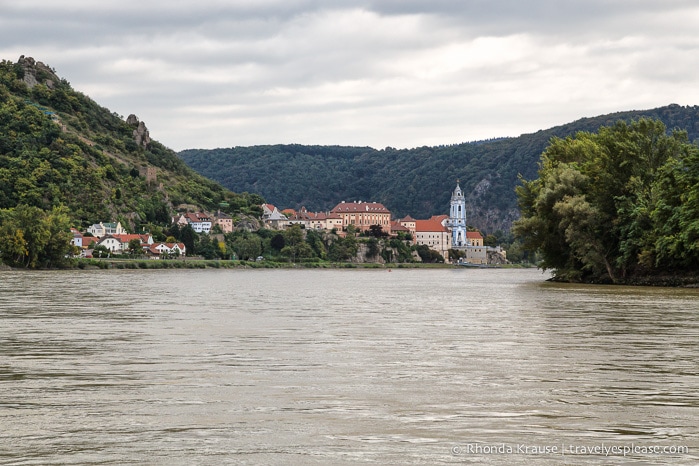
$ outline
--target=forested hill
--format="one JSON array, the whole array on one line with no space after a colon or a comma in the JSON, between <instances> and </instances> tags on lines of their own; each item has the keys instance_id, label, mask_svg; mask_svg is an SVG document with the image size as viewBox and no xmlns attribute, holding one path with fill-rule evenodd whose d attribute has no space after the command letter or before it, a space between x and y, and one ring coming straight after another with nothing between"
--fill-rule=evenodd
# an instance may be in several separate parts
<instances>
[{"instance_id":1,"label":"forested hill","mask_svg":"<svg viewBox=\"0 0 699 466\"><path fill-rule=\"evenodd\" d=\"M86 226L94 222L119 220L133 228L146 223L169 223L172 212L179 204L187 204L212 211L225 201L233 212L257 212L262 199L259 195L235 194L192 170L174 152L151 138L145 125L134 116L125 119L100 106L87 96L74 90L66 80L58 77L52 68L31 58L21 57L17 63L3 60L0 64L0 211L22 205L47 211L59 207L65 210L74 226Z\"/></svg>"},{"instance_id":2,"label":"forested hill","mask_svg":"<svg viewBox=\"0 0 699 466\"><path fill-rule=\"evenodd\" d=\"M699 138L699 107L670 106L650 110L623 112L579 120L571 123L519 137L435 147L424 147L402 150L387 148L380 150L367 147L276 145L207 150L186 150L179 154L187 164L202 174L215 180L232 190L256 192L280 208L305 206L310 210L328 210L341 201L359 200L383 202L397 218L409 214L417 219L448 212L450 196L458 178L468 196L469 204L468 223L487 232L506 231L519 214L515 192L519 174L528 179L535 179L541 154L554 136L563 137L582 131L596 132L601 126L609 126L620 120L629 121L645 117L661 120L669 130L677 128L687 130L690 142Z\"/></svg>"}]
</instances>

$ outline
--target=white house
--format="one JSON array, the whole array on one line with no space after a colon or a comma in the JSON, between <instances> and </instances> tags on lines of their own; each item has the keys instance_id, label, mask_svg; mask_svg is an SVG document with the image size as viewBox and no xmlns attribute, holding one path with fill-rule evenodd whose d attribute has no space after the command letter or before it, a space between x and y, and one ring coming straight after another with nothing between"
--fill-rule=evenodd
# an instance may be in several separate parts
<instances>
[{"instance_id":1,"label":"white house","mask_svg":"<svg viewBox=\"0 0 699 466\"><path fill-rule=\"evenodd\" d=\"M272 229L284 229L287 221L287 217L278 210L274 205L270 204L262 204L262 208L263 212L262 218L263 222L267 228Z\"/></svg>"},{"instance_id":2,"label":"white house","mask_svg":"<svg viewBox=\"0 0 699 466\"><path fill-rule=\"evenodd\" d=\"M180 256L186 256L186 248L184 243L153 243L148 249L148 253L158 259L161 255L166 254Z\"/></svg>"},{"instance_id":3,"label":"white house","mask_svg":"<svg viewBox=\"0 0 699 466\"><path fill-rule=\"evenodd\" d=\"M193 213L189 212L188 213L182 214L174 218L172 222L181 226L190 225L195 232L200 233L210 233L213 223L210 216L202 212Z\"/></svg>"},{"instance_id":4,"label":"white house","mask_svg":"<svg viewBox=\"0 0 699 466\"><path fill-rule=\"evenodd\" d=\"M72 245L82 249L83 245L83 237L82 233L78 230L74 228L71 228L70 230L73 236L73 237L70 242L71 244Z\"/></svg>"},{"instance_id":5,"label":"white house","mask_svg":"<svg viewBox=\"0 0 699 466\"><path fill-rule=\"evenodd\" d=\"M125 234L121 235L110 235L117 239L121 244L120 248L121 252L127 252L129 249L129 242L135 239L139 240L142 246L148 246L148 247L154 243L152 235L148 234Z\"/></svg>"},{"instance_id":6,"label":"white house","mask_svg":"<svg viewBox=\"0 0 699 466\"><path fill-rule=\"evenodd\" d=\"M87 231L95 237L100 238L107 235L121 235L126 234L126 231L119 222L113 223L106 223L100 222L100 223L91 225Z\"/></svg>"},{"instance_id":7,"label":"white house","mask_svg":"<svg viewBox=\"0 0 699 466\"><path fill-rule=\"evenodd\" d=\"M121 253L121 241L115 237L109 236L103 236L95 245L94 247L103 246L113 253Z\"/></svg>"}]
</instances>

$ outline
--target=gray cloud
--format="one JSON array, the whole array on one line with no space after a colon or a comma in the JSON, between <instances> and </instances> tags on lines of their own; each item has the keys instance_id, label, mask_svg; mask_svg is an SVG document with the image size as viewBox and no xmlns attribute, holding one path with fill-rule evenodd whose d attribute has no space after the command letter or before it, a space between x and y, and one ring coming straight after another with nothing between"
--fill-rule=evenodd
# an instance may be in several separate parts
<instances>
[{"instance_id":1,"label":"gray cloud","mask_svg":"<svg viewBox=\"0 0 699 466\"><path fill-rule=\"evenodd\" d=\"M694 31L699 15L699 7L688 1L653 2L642 0L567 2L548 0L521 1L375 0L296 0L99 2L31 0L16 2L0 0L0 58L15 60L23 54L50 64L77 89L119 114L135 113L147 123L154 137L174 149L277 143L340 144L405 147L458 142L534 131L585 116L633 108L645 108L673 103L696 104L699 96L692 83L696 81L699 40Z\"/></svg>"}]
</instances>

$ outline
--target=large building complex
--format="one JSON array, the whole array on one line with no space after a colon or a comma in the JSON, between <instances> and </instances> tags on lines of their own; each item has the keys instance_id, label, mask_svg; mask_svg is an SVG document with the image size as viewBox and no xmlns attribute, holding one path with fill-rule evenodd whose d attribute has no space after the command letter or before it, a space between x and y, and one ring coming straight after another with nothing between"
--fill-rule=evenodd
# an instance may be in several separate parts
<instances>
[{"instance_id":1,"label":"large building complex","mask_svg":"<svg viewBox=\"0 0 699 466\"><path fill-rule=\"evenodd\" d=\"M340 217L342 220L342 227L345 228L350 225L355 226L359 231L368 231L372 225L379 225L385 233L391 234L391 213L383 204L374 202L364 202L360 201L352 202L345 202L343 201L333 208L330 213Z\"/></svg>"},{"instance_id":2,"label":"large building complex","mask_svg":"<svg viewBox=\"0 0 699 466\"><path fill-rule=\"evenodd\" d=\"M352 224L360 232L366 232L374 226L380 226L383 233L388 235L405 233L411 235L413 244L424 245L437 252L447 260L455 260L450 254L450 250L457 251L459 260L475 264L487 264L489 250L497 252L504 256L504 252L499 248L490 248L484 245L483 237L479 231L468 231L466 220L466 197L457 179L456 189L452 192L449 215L437 215L425 220L416 220L408 215L404 219L391 221L391 212L381 203L357 201L351 202L341 202L328 212L308 212L303 206L299 212L289 208L280 212L276 207L270 204L263 204L263 222L267 228L284 229L293 225L298 225L305 229L314 230L334 230L341 232Z\"/></svg>"}]
</instances>

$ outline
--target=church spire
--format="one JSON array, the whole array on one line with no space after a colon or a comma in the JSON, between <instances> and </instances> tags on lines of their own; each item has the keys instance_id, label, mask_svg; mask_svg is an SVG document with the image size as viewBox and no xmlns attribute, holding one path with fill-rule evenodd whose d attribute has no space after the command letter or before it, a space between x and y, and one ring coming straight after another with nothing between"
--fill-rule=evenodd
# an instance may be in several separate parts
<instances>
[{"instance_id":1,"label":"church spire","mask_svg":"<svg viewBox=\"0 0 699 466\"><path fill-rule=\"evenodd\" d=\"M463 247L467 245L466 231L465 196L459 185L459 181L457 178L457 184L452 194L451 201L449 223L452 229L452 246L456 248Z\"/></svg>"}]
</instances>

